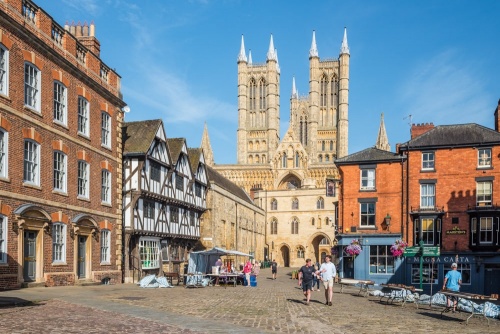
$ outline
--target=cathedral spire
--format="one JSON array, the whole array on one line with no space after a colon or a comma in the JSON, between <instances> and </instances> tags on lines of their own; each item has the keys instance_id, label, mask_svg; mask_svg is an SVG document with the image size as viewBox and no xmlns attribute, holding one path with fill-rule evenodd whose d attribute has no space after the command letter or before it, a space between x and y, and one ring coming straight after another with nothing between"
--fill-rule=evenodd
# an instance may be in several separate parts
<instances>
[{"instance_id":1,"label":"cathedral spire","mask_svg":"<svg viewBox=\"0 0 500 334\"><path fill-rule=\"evenodd\" d=\"M278 57L278 53L277 49L275 49L276 63L277 63L276 68L277 66L277 72L280 73L280 69Z\"/></svg>"},{"instance_id":2,"label":"cathedral spire","mask_svg":"<svg viewBox=\"0 0 500 334\"><path fill-rule=\"evenodd\" d=\"M241 43L240 52L238 56L238 62L244 61L242 62L247 62L247 59L245 51L244 40L244 36L242 35L241 39Z\"/></svg>"},{"instance_id":3,"label":"cathedral spire","mask_svg":"<svg viewBox=\"0 0 500 334\"><path fill-rule=\"evenodd\" d=\"M315 30L313 30L313 34L311 48L310 47L309 57L318 57L318 52L316 42L315 34Z\"/></svg>"},{"instance_id":4,"label":"cathedral spire","mask_svg":"<svg viewBox=\"0 0 500 334\"><path fill-rule=\"evenodd\" d=\"M273 39L273 35L271 33L269 48L267 54L267 59L268 61L271 60L277 61L276 52L274 45Z\"/></svg>"},{"instance_id":5,"label":"cathedral spire","mask_svg":"<svg viewBox=\"0 0 500 334\"><path fill-rule=\"evenodd\" d=\"M292 98L298 98L298 93L296 88L295 77L296 76L293 76L292 83Z\"/></svg>"},{"instance_id":6,"label":"cathedral spire","mask_svg":"<svg viewBox=\"0 0 500 334\"><path fill-rule=\"evenodd\" d=\"M391 150L386 131L384 121L384 115L382 112L379 130L377 140L375 147L378 149L386 151L390 151Z\"/></svg>"},{"instance_id":7,"label":"cathedral spire","mask_svg":"<svg viewBox=\"0 0 500 334\"><path fill-rule=\"evenodd\" d=\"M248 65L252 65L252 55L251 50L249 50L248 63Z\"/></svg>"},{"instance_id":8,"label":"cathedral spire","mask_svg":"<svg viewBox=\"0 0 500 334\"><path fill-rule=\"evenodd\" d=\"M205 164L211 167L215 166L214 165L214 160L212 148L210 142L208 131L207 123L205 121L204 128L202 138L200 146L203 151L205 159Z\"/></svg>"},{"instance_id":9,"label":"cathedral spire","mask_svg":"<svg viewBox=\"0 0 500 334\"><path fill-rule=\"evenodd\" d=\"M341 48L340 54L350 54L350 53L347 40L347 31L345 27L344 29L344 34L342 43Z\"/></svg>"}]
</instances>

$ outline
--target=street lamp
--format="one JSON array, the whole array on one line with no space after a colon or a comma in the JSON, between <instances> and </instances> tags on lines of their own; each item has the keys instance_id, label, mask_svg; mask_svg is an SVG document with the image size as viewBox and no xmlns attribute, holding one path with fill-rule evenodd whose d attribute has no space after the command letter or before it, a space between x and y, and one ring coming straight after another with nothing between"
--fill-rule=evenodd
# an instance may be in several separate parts
<instances>
[{"instance_id":1,"label":"street lamp","mask_svg":"<svg viewBox=\"0 0 500 334\"><path fill-rule=\"evenodd\" d=\"M389 229L391 221L391 217L388 212L384 219L386 225L388 229Z\"/></svg>"}]
</instances>

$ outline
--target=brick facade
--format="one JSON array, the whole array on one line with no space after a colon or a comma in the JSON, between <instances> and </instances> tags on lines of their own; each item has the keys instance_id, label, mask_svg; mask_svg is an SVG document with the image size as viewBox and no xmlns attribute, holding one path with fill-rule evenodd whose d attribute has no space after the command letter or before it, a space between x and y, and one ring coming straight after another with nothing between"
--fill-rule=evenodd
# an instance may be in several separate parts
<instances>
[{"instance_id":1,"label":"brick facade","mask_svg":"<svg viewBox=\"0 0 500 334\"><path fill-rule=\"evenodd\" d=\"M121 139L122 108L125 104L121 99L119 75L109 69L105 79L100 71L104 65L96 54L81 45L79 39L63 29L31 1L10 0L0 3L0 44L7 52L7 89L0 94L0 129L4 135L5 158L2 162L7 171L0 179L0 201L2 206L10 208L2 216L6 223L6 246L7 260L0 264L0 289L14 288L29 282L43 283L48 286L55 285L73 285L80 277L89 280L100 280L101 272L115 274L121 272L121 192L121 146L117 144ZM38 72L35 108L25 105L25 63L35 66ZM38 144L35 172L36 182L26 182L23 154L27 140ZM66 88L66 122L59 122L54 119L54 81L61 82ZM65 173L66 186L64 190L54 189L54 151L60 151L66 155ZM64 261L54 262L53 245L53 226L57 221L66 227L63 237ZM77 196L78 161L82 156L89 165L88 177L89 183L87 197ZM89 105L88 123L90 122L88 135L78 132L78 98L82 95L87 98ZM105 221L110 232L110 262L101 263L101 230L99 223ZM111 172L110 193L111 199L109 203L101 203L101 171L104 165ZM116 140L104 147L101 142L101 111L105 111L111 116L110 137ZM26 243L33 236L33 271L29 274L25 273ZM84 254L78 254L78 237L85 238L85 268L79 271L78 260ZM77 59L77 48L85 52L85 60ZM31 17L22 14L28 10L35 14Z\"/></svg>"}]
</instances>

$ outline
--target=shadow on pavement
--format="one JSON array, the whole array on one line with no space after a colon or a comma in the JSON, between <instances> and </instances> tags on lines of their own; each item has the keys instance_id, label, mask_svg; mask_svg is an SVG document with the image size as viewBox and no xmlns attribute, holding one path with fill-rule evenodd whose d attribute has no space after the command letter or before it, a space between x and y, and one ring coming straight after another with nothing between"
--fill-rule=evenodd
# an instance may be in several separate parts
<instances>
[{"instance_id":1,"label":"shadow on pavement","mask_svg":"<svg viewBox=\"0 0 500 334\"><path fill-rule=\"evenodd\" d=\"M0 297L0 309L10 308L17 307L34 306L38 306L42 304L31 301L19 298L13 297Z\"/></svg>"}]
</instances>

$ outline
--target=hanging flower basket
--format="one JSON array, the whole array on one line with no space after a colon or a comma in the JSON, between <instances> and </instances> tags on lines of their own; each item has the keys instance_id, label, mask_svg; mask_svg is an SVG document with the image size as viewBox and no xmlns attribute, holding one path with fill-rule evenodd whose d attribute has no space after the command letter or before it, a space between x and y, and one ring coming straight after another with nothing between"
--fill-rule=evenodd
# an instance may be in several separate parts
<instances>
[{"instance_id":1,"label":"hanging flower basket","mask_svg":"<svg viewBox=\"0 0 500 334\"><path fill-rule=\"evenodd\" d=\"M354 239L345 249L346 254L347 254L354 257L360 254L362 250L361 246L358 240L356 239Z\"/></svg>"},{"instance_id":2,"label":"hanging flower basket","mask_svg":"<svg viewBox=\"0 0 500 334\"><path fill-rule=\"evenodd\" d=\"M393 256L398 258L402 256L406 247L408 247L408 244L402 240L396 240L392 246L391 246L390 250Z\"/></svg>"}]
</instances>

